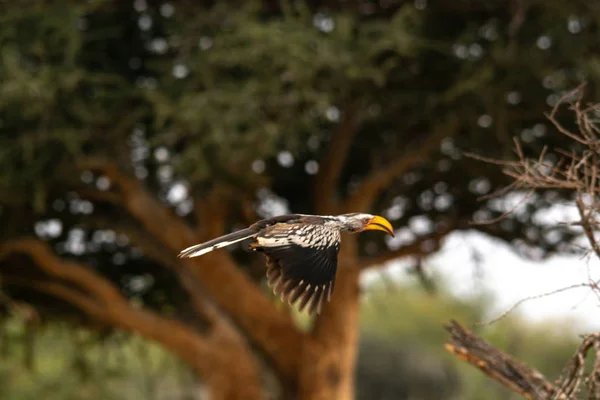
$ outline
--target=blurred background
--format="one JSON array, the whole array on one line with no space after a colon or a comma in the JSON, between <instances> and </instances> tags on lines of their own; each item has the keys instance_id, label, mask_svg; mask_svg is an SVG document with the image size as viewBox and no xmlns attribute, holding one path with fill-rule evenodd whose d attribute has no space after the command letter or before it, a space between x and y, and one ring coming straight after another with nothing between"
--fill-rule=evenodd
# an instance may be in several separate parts
<instances>
[{"instance_id":1,"label":"blurred background","mask_svg":"<svg viewBox=\"0 0 600 400\"><path fill-rule=\"evenodd\" d=\"M599 262L588 257L580 229L564 223L575 219L572 193L562 190L510 190L493 197L486 196L512 183L499 166L467 157L466 152L504 160L515 160L513 137L519 140L526 155L537 157L544 147L570 146L545 116L566 92L586 80L588 95L594 100L600 76L600 5L590 1L363 0L315 1L29 1L0 3L0 398L5 399L366 399L506 399L518 397L444 350L447 335L443 325L454 318L500 348L541 370L550 379L557 378L585 333L600 329L598 299L584 287L528 302L493 325L473 326L499 316L519 299L590 281ZM344 241L334 299L316 320L297 313L272 296L264 278L264 259L239 246L190 261L174 257L183 248L245 226L261 218L287 213L334 214L353 211L381 214L396 227L396 238L365 233ZM576 122L566 108L557 114L566 127Z\"/></svg>"}]
</instances>

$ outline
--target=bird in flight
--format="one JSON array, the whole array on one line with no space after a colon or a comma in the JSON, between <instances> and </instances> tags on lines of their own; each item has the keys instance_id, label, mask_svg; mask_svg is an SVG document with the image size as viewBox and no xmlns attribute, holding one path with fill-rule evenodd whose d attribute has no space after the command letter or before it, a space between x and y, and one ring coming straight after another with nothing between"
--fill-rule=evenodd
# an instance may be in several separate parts
<instances>
[{"instance_id":1,"label":"bird in flight","mask_svg":"<svg viewBox=\"0 0 600 400\"><path fill-rule=\"evenodd\" d=\"M288 214L261 220L246 228L182 250L177 257L184 258L197 257L217 249L225 247L244 240L251 239L250 249L265 253L267 261L266 275L268 283L276 296L280 296L283 301L293 305L299 300L298 310L302 311L307 305L309 316L315 312L320 313L325 300L330 301L333 291L337 266L337 258L340 247L341 233L355 233L367 230L381 230L394 237L392 225L384 217L363 213L352 213L335 216L325 216L298 214Z\"/></svg>"}]
</instances>

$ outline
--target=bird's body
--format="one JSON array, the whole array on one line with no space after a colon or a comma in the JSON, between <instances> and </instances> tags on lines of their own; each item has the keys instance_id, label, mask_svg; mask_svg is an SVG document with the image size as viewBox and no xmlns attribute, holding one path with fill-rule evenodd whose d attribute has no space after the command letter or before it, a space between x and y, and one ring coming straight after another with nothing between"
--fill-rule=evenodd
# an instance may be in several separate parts
<instances>
[{"instance_id":1,"label":"bird's body","mask_svg":"<svg viewBox=\"0 0 600 400\"><path fill-rule=\"evenodd\" d=\"M320 312L325 300L329 301L332 295L337 267L337 257L340 247L342 233L358 232L370 229L381 230L393 236L393 230L390 223L382 217L366 214L355 213L336 216L325 216L298 214L288 214L258 221L247 228L185 249L178 256L184 258L195 257L244 240L252 240L250 246L251 250L264 252L267 258L267 279L275 294L281 296L282 300L292 304L299 300L299 310L302 311L307 305L309 314Z\"/></svg>"}]
</instances>

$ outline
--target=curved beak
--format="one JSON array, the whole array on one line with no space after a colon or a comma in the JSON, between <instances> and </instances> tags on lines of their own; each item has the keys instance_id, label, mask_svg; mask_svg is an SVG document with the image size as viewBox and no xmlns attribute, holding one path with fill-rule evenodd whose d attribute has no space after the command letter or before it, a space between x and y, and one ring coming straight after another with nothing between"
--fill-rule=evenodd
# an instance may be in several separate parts
<instances>
[{"instance_id":1,"label":"curved beak","mask_svg":"<svg viewBox=\"0 0 600 400\"><path fill-rule=\"evenodd\" d=\"M393 228L390 222L384 218L380 216L374 216L364 229L365 230L379 230L385 232L393 237L395 236Z\"/></svg>"}]
</instances>

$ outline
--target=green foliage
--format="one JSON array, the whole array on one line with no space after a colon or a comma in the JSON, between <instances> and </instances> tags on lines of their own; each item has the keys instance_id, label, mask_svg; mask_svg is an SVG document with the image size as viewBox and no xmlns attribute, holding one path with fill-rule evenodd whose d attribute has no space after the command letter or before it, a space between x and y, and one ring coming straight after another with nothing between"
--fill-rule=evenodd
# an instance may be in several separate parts
<instances>
[{"instance_id":1,"label":"green foliage","mask_svg":"<svg viewBox=\"0 0 600 400\"><path fill-rule=\"evenodd\" d=\"M171 18L164 18L155 8L136 16L130 7L104 7L93 4L65 9L64 5L41 5L28 11L7 6L0 34L0 42L4 49L0 73L0 108L3 112L3 131L12 133L11 157L1 157L6 166L38 164L39 171L23 170L28 178L53 184L60 175L40 176L39 172L56 162L57 153L80 154L92 145L94 152L127 154L127 133L137 124L146 125L150 143L181 149L178 159L183 173L192 181L211 179L211 174L225 168L230 173L245 174L250 163L256 159L271 157L283 145L294 152L305 146L304 142L329 107L354 97L369 87L385 85L387 68L377 65L376 55L392 50L403 56L412 53L411 31L416 29L418 18L414 11L399 12L389 24L372 23L360 24L353 14L340 14L335 29L326 33L312 27L313 16L289 12L282 18L262 19L259 3L249 2L234 13L226 7L199 8L187 14L184 6ZM14 190L17 179L24 181L22 175L16 175L4 185ZM49 142L58 145L56 153L47 151ZM144 17L151 27L137 28ZM22 139L15 142L15 133Z\"/></svg>"}]
</instances>

